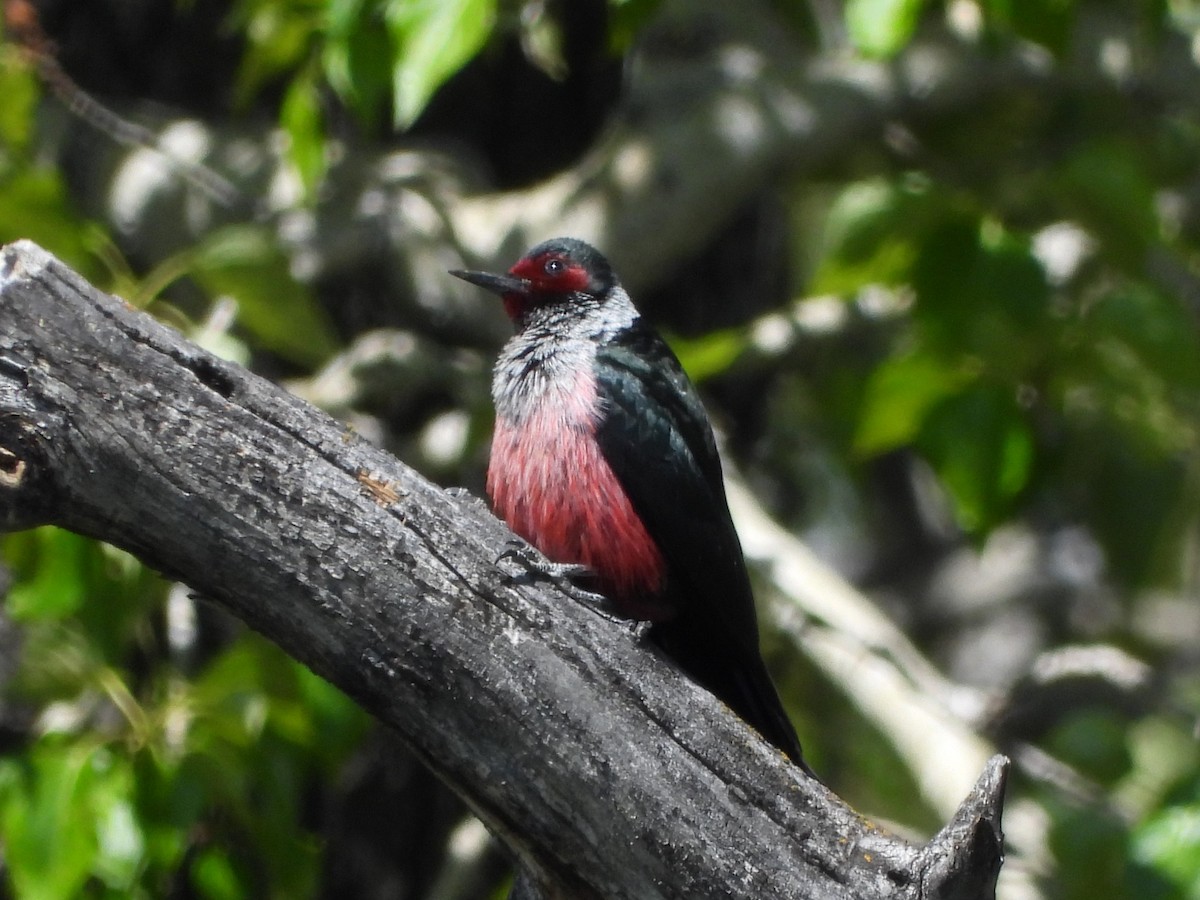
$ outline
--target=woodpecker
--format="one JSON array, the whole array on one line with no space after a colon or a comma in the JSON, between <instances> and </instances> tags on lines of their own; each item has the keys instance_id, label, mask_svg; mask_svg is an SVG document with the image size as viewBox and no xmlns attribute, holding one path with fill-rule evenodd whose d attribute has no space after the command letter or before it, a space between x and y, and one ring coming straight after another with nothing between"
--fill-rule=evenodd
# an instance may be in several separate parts
<instances>
[{"instance_id":1,"label":"woodpecker","mask_svg":"<svg viewBox=\"0 0 1200 900\"><path fill-rule=\"evenodd\" d=\"M808 773L801 747L761 657L753 595L740 544L728 510L721 465L709 419L695 389L667 344L642 318L603 254L580 240L560 237L535 246L505 274L455 270L450 273L500 296L516 331L495 362L492 392L496 415L486 486L494 508L509 526L552 562L584 572L621 617L650 623L648 637L692 678L716 696Z\"/></svg>"}]
</instances>

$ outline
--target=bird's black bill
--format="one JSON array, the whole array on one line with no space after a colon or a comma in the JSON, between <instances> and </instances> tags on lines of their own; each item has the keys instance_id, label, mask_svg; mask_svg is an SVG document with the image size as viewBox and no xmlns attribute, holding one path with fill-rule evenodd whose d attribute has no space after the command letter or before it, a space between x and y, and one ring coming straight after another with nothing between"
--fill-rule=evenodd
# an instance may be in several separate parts
<instances>
[{"instance_id":1,"label":"bird's black bill","mask_svg":"<svg viewBox=\"0 0 1200 900\"><path fill-rule=\"evenodd\" d=\"M512 293L527 294L530 286L528 280L507 274L496 274L478 271L462 270L451 270L449 274L474 284L498 295Z\"/></svg>"}]
</instances>

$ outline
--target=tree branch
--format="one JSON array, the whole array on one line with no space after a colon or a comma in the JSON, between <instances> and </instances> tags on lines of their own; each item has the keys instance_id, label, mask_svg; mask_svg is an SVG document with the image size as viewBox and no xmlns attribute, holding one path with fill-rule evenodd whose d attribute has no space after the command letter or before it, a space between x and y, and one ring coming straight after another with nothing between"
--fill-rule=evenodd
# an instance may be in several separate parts
<instances>
[{"instance_id":1,"label":"tree branch","mask_svg":"<svg viewBox=\"0 0 1200 900\"><path fill-rule=\"evenodd\" d=\"M881 833L759 739L712 698L647 649L629 627L596 615L549 585L512 583L493 563L510 534L478 501L442 491L324 414L235 365L217 359L148 317L100 292L37 246L20 241L0 255L0 527L10 530L51 523L122 546L225 607L346 692L388 725L500 835L541 883L573 897L637 898L754 897L857 898L990 898L1000 863L1000 816L1006 760L995 757L949 826L922 849Z\"/></svg>"}]
</instances>

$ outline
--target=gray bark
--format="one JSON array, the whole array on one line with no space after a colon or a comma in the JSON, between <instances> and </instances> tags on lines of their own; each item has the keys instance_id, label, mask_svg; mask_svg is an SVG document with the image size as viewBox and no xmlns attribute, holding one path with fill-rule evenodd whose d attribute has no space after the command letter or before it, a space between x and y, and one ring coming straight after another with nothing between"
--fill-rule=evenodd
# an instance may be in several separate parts
<instances>
[{"instance_id":1,"label":"gray bark","mask_svg":"<svg viewBox=\"0 0 1200 900\"><path fill-rule=\"evenodd\" d=\"M494 563L511 535L478 500L440 490L330 417L235 365L213 357L154 320L101 292L35 245L20 241L0 254L0 528L13 531L49 522L123 547L243 619L392 727L504 840L548 893L582 898L991 898L1001 859L1000 814L1007 761L995 757L950 824L924 847L912 846L877 829L769 747L713 699L649 650L629 626L601 617L551 584L516 582Z\"/></svg>"}]
</instances>

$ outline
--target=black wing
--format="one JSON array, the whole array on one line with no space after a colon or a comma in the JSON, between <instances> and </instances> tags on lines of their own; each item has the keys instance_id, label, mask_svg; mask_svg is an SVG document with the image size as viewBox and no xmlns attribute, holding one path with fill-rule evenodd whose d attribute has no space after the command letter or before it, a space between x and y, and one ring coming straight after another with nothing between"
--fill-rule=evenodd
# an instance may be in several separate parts
<instances>
[{"instance_id":1,"label":"black wing","mask_svg":"<svg viewBox=\"0 0 1200 900\"><path fill-rule=\"evenodd\" d=\"M739 643L757 647L757 631L751 591L738 538L728 512L720 461L707 415L694 388L671 351L653 330L639 322L597 352L596 373L603 413L597 435L602 452L666 560L672 587L688 587L680 612L703 611L735 635Z\"/></svg>"},{"instance_id":2,"label":"black wing","mask_svg":"<svg viewBox=\"0 0 1200 900\"><path fill-rule=\"evenodd\" d=\"M598 351L596 362L598 390L604 411L597 435L601 450L666 561L668 600L678 612L674 619L655 626L650 636L687 672L802 766L799 743L761 659L753 596L740 544L728 510L720 461L707 415L698 395L673 353L653 330L639 321Z\"/></svg>"}]
</instances>

